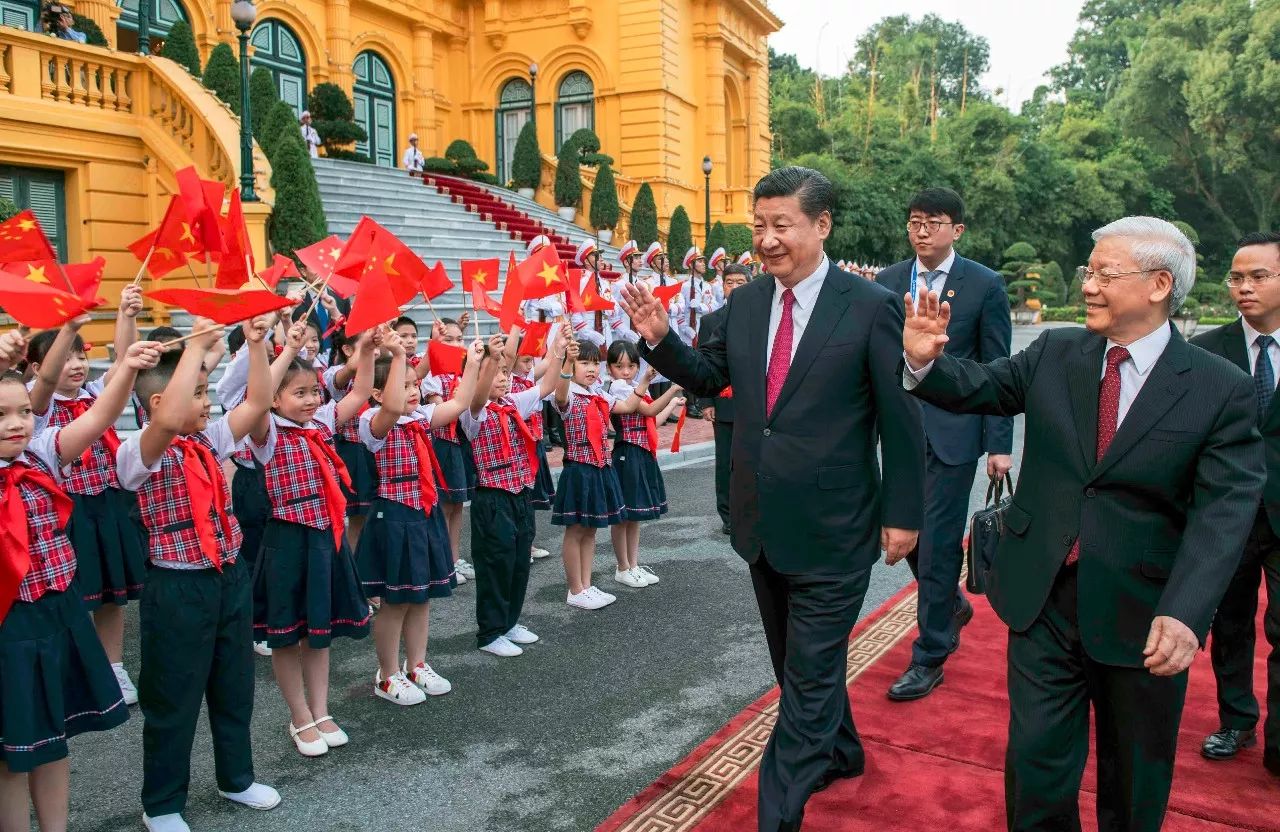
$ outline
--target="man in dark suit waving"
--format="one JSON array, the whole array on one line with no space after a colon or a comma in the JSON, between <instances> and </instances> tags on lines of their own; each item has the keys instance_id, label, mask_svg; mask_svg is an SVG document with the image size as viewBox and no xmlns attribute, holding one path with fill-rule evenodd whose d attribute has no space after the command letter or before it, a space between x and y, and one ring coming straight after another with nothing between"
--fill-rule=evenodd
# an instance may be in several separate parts
<instances>
[{"instance_id":1,"label":"man in dark suit waving","mask_svg":"<svg viewBox=\"0 0 1280 832\"><path fill-rule=\"evenodd\" d=\"M884 288L838 269L825 255L822 244L831 232L835 198L832 183L818 171L790 166L769 174L755 186L753 245L769 275L735 290L728 301L722 336L691 350L671 331L665 309L643 287L624 287L624 304L643 341L646 360L695 395L713 395L731 383L736 401L730 484L732 543L748 562L781 695L779 718L760 765L759 830L799 830L808 796L837 778L861 775L866 760L850 711L846 685L846 646L880 548L899 559L913 548L922 516L923 438L919 405L903 392L897 371L903 321L902 302ZM876 456L877 426L886 474L882 484Z\"/></svg>"},{"instance_id":2,"label":"man in dark suit waving","mask_svg":"<svg viewBox=\"0 0 1280 832\"><path fill-rule=\"evenodd\" d=\"M1012 467L1012 418L952 413L926 403L923 410L926 441L925 518L917 549L906 559L918 581L918 630L909 667L887 692L890 699L904 701L922 698L943 682L943 664L958 645L960 628L972 618L973 609L958 585L963 562L962 544L977 461L986 453L989 478L1003 478ZM955 254L954 245L964 234L965 205L958 194L946 188L929 188L916 195L907 207L907 231L918 257L889 266L875 280L899 296L915 295L919 284L945 298L950 305L947 352L952 356L986 362L1009 356L1012 330L1008 299L1003 278L989 268Z\"/></svg>"},{"instance_id":3,"label":"man in dark suit waving","mask_svg":"<svg viewBox=\"0 0 1280 832\"><path fill-rule=\"evenodd\" d=\"M1009 830L1079 830L1078 792L1088 752L1090 704L1095 712L1098 761L1097 815L1100 830L1159 831L1167 803L1189 664L1205 638L1256 514L1265 476L1253 381L1230 362L1187 344L1167 320L1194 285L1195 248L1176 227L1160 219L1130 216L1099 229L1084 279L1087 329L1050 329L1020 354L985 364L944 355L950 309L936 294L923 292L919 309L908 301L902 383L923 400L952 411L1026 417L1026 448L1022 473L989 578L989 601L1010 629L1008 646L1009 738L1005 768L1007 817Z\"/></svg>"},{"instance_id":4,"label":"man in dark suit waving","mask_svg":"<svg viewBox=\"0 0 1280 832\"><path fill-rule=\"evenodd\" d=\"M1241 319L1197 337L1191 343L1227 359L1253 377L1259 406L1259 423L1266 449L1267 485L1239 566L1220 605L1212 626L1211 656L1218 689L1220 729L1205 740L1200 753L1211 760L1229 759L1256 741L1256 725L1261 714L1254 692L1253 675L1259 583L1265 578L1268 600L1263 630L1271 648L1267 668L1267 715L1264 727L1264 766L1280 778L1280 409L1275 402L1277 375L1280 370L1280 232L1254 233L1241 240L1226 283L1241 313Z\"/></svg>"}]
</instances>

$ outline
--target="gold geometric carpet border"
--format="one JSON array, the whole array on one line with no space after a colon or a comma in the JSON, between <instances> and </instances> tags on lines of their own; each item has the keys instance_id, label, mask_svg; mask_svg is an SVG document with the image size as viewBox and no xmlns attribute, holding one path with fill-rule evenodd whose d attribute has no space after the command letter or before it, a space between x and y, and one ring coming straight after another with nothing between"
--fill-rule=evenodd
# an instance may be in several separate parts
<instances>
[{"instance_id":1,"label":"gold geometric carpet border","mask_svg":"<svg viewBox=\"0 0 1280 832\"><path fill-rule=\"evenodd\" d=\"M616 832L688 832L727 797L758 765L777 718L778 703L776 699L764 709L749 719L734 733L668 790L620 827ZM850 684L910 632L916 624L917 593L912 591L848 644L848 669L846 685Z\"/></svg>"}]
</instances>

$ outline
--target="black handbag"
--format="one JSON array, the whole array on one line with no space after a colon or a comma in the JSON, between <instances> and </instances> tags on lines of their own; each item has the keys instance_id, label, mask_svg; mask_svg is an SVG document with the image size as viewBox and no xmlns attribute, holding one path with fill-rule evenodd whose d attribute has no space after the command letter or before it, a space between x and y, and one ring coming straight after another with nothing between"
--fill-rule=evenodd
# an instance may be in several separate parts
<instances>
[{"instance_id":1,"label":"black handbag","mask_svg":"<svg viewBox=\"0 0 1280 832\"><path fill-rule=\"evenodd\" d=\"M986 592L988 576L1004 531L1006 513L1011 502L1014 489L1012 475L1007 473L1002 479L992 479L989 484L984 507L973 515L971 519L966 558L967 573L966 587L971 594L982 594Z\"/></svg>"}]
</instances>

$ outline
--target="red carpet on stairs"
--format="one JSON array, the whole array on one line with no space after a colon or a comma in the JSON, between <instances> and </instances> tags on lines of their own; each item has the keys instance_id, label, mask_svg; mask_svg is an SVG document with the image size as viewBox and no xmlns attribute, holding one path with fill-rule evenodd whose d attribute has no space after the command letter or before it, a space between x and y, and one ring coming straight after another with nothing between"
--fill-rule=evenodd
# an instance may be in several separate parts
<instances>
[{"instance_id":1,"label":"red carpet on stairs","mask_svg":"<svg viewBox=\"0 0 1280 832\"><path fill-rule=\"evenodd\" d=\"M862 777L840 782L809 800L804 827L807 832L851 832L891 830L954 832L997 832L1004 829L1003 768L1007 720L1005 648L1008 632L982 597L973 597L976 615L963 632L962 647L946 664L945 683L926 699L910 703L890 703L884 692L909 663L911 641L915 634L915 593L905 589L855 628L849 646L849 679L855 719L867 752L867 771ZM598 827L598 832L751 832L755 829L756 768L776 715L778 691L775 687ZM1280 781L1263 770L1261 743L1229 762L1208 762L1197 753L1204 738L1218 727L1214 681L1207 651L1201 651L1192 669L1165 832L1280 832ZM1085 774L1081 806L1084 830L1096 832L1093 796L1095 776L1092 760ZM1260 701L1264 701L1265 669L1262 651L1257 654L1255 678Z\"/></svg>"}]
</instances>

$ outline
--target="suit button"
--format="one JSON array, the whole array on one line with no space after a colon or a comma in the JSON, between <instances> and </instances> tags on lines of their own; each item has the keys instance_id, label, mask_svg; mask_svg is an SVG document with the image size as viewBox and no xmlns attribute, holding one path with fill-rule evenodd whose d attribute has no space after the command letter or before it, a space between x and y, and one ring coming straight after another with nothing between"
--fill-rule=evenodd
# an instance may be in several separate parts
<instances>
[{"instance_id":1,"label":"suit button","mask_svg":"<svg viewBox=\"0 0 1280 832\"><path fill-rule=\"evenodd\" d=\"M1089 487L1084 491L1086 498L1092 498L1096 497L1097 493L1095 488Z\"/></svg>"},{"instance_id":2,"label":"suit button","mask_svg":"<svg viewBox=\"0 0 1280 832\"><path fill-rule=\"evenodd\" d=\"M766 427L763 431L763 436L767 437L771 436L771 429L767 428Z\"/></svg>"}]
</instances>

